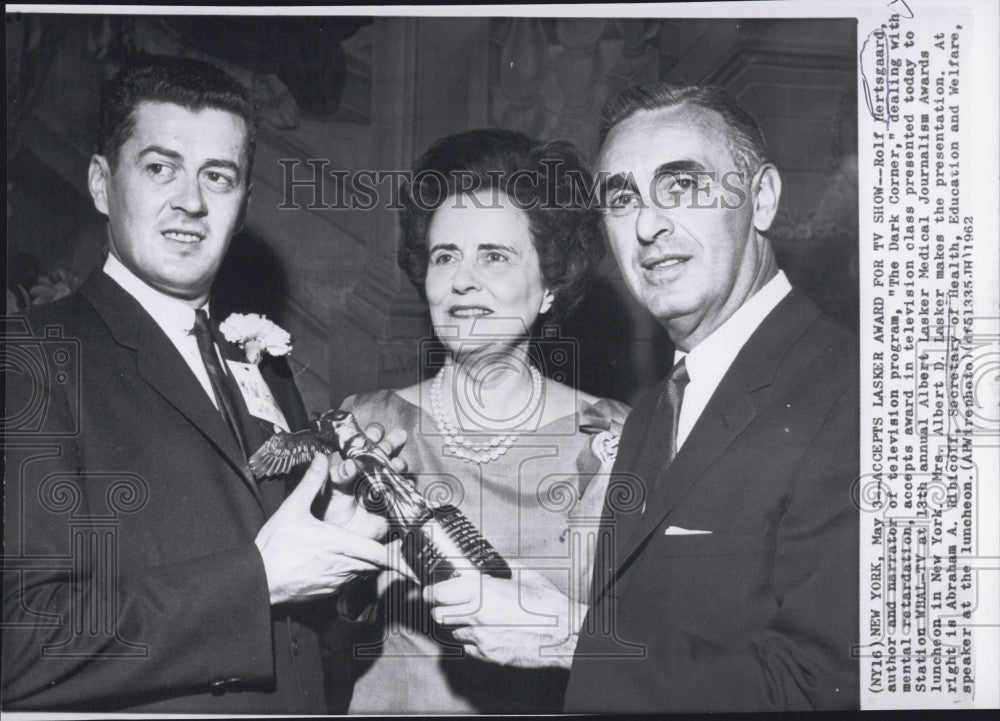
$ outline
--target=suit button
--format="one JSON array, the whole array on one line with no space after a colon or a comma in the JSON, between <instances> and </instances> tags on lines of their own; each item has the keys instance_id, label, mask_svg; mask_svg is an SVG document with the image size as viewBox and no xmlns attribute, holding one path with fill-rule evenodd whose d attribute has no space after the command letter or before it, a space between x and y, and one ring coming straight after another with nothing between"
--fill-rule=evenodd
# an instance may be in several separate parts
<instances>
[{"instance_id":1,"label":"suit button","mask_svg":"<svg viewBox=\"0 0 1000 721\"><path fill-rule=\"evenodd\" d=\"M215 696L218 696L224 694L229 686L238 684L242 682L241 678L236 677L228 679L216 681L210 684L210 693Z\"/></svg>"}]
</instances>

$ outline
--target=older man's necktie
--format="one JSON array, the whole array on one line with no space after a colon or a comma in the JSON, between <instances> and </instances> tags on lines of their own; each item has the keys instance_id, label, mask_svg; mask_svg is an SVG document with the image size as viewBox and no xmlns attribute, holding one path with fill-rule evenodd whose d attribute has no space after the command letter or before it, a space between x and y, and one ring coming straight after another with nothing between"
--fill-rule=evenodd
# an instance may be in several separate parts
<instances>
[{"instance_id":1,"label":"older man's necktie","mask_svg":"<svg viewBox=\"0 0 1000 721\"><path fill-rule=\"evenodd\" d=\"M642 476L647 486L647 497L652 494L657 481L672 462L677 453L677 437L679 417L685 388L690 380L686 368L686 358L675 365L668 376L654 415L654 424L648 435L643 452Z\"/></svg>"},{"instance_id":2,"label":"older man's necktie","mask_svg":"<svg viewBox=\"0 0 1000 721\"><path fill-rule=\"evenodd\" d=\"M664 420L669 416L669 441L667 445L668 452L665 459L664 466L668 466L677 454L677 435L680 411L685 388L689 381L689 377L686 368L686 357L674 366L667 380L665 388L661 396L660 403Z\"/></svg>"},{"instance_id":3,"label":"older man's necktie","mask_svg":"<svg viewBox=\"0 0 1000 721\"><path fill-rule=\"evenodd\" d=\"M204 309L197 309L195 313L195 322L192 332L196 339L200 354L207 371L219 409L244 454L244 458L248 457L247 437L240 421L239 405L234 395L235 391L227 380L225 372L220 363L213 341L208 316Z\"/></svg>"}]
</instances>

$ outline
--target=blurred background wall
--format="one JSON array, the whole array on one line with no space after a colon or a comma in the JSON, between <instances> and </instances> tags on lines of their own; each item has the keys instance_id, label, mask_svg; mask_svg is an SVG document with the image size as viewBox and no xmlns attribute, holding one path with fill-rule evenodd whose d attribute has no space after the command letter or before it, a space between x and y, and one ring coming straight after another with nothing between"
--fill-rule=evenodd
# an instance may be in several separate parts
<instances>
[{"instance_id":1,"label":"blurred background wall","mask_svg":"<svg viewBox=\"0 0 1000 721\"><path fill-rule=\"evenodd\" d=\"M658 79L721 83L759 118L784 181L781 212L770 234L786 273L826 310L850 326L857 322L856 26L853 20L752 20L351 17L299 18L39 15L6 15L7 120L7 287L29 301L37 277L62 269L69 288L102 262L105 240L104 219L93 209L85 184L101 83L122 65L148 54L184 55L211 60L233 73L263 100L266 120L258 139L250 210L244 231L235 239L213 292L213 312L264 312L293 333L296 377L310 411L324 410L352 392L411 384L420 378L420 350L430 331L424 306L395 261L399 219L387 205L388 185L372 210L329 207L351 203L330 171L405 169L436 137L474 127L509 127L546 139L571 138L591 159L597 148L597 114L607 98L628 85ZM672 349L664 331L631 299L609 253L596 291L558 331L562 339L575 339L576 357L570 366L545 368L592 393L628 401L640 387L661 377L671 363Z\"/></svg>"}]
</instances>

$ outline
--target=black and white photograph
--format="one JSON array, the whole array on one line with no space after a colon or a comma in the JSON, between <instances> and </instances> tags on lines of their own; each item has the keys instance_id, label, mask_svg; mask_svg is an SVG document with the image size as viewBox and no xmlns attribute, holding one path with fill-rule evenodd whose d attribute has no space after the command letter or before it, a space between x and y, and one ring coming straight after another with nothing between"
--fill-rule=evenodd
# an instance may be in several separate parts
<instances>
[{"instance_id":1,"label":"black and white photograph","mask_svg":"<svg viewBox=\"0 0 1000 721\"><path fill-rule=\"evenodd\" d=\"M4 548L0 710L14 718L164 714L255 716L593 714L971 709L1000 707L1000 530L1000 280L998 9L990 2L808 2L279 8L7 5L6 304L3 345Z\"/></svg>"}]
</instances>

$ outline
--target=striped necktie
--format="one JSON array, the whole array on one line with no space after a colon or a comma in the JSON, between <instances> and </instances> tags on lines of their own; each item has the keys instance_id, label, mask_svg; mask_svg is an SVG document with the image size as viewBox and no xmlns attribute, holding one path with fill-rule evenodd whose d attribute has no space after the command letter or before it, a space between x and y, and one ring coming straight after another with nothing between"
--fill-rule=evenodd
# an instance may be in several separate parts
<instances>
[{"instance_id":1,"label":"striped necktie","mask_svg":"<svg viewBox=\"0 0 1000 721\"><path fill-rule=\"evenodd\" d=\"M195 314L195 322L192 332L196 339L199 351L208 374L219 409L244 454L244 458L248 457L247 437L240 422L239 405L234 395L234 389L227 380L225 372L220 363L215 347L207 314L204 309L196 309Z\"/></svg>"},{"instance_id":2,"label":"striped necktie","mask_svg":"<svg viewBox=\"0 0 1000 721\"><path fill-rule=\"evenodd\" d=\"M685 388L690 380L686 369L685 358L675 365L668 376L663 390L658 401L652 424L647 434L641 457L641 463L637 469L639 477L646 483L646 500L653 494L658 480L670 465L677 454L677 437L679 417ZM641 507L644 513L646 504Z\"/></svg>"},{"instance_id":3,"label":"striped necktie","mask_svg":"<svg viewBox=\"0 0 1000 721\"><path fill-rule=\"evenodd\" d=\"M664 467L670 465L677 452L677 437L679 418L684 391L689 379L684 358L674 366L669 375L659 402L659 412L664 420L669 432L669 442L665 444L668 450L665 460Z\"/></svg>"}]
</instances>

